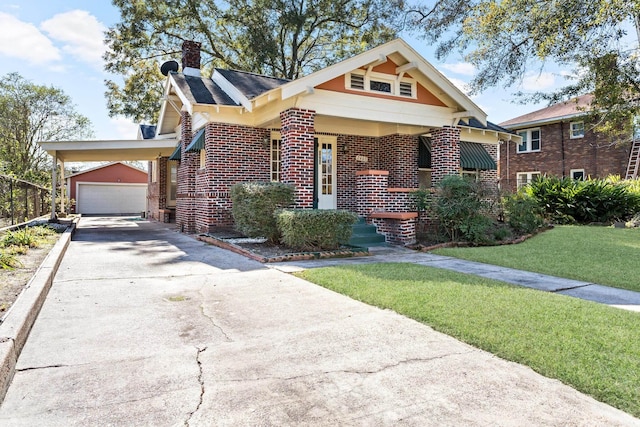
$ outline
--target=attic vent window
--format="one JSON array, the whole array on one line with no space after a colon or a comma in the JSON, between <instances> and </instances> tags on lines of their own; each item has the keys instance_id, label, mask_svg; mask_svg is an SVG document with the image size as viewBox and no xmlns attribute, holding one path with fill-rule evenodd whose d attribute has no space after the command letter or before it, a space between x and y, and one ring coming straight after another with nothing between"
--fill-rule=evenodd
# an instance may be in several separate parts
<instances>
[{"instance_id":1,"label":"attic vent window","mask_svg":"<svg viewBox=\"0 0 640 427\"><path fill-rule=\"evenodd\" d=\"M399 87L399 91L401 96L413 97L413 87L412 83L406 82L400 82Z\"/></svg>"},{"instance_id":2,"label":"attic vent window","mask_svg":"<svg viewBox=\"0 0 640 427\"><path fill-rule=\"evenodd\" d=\"M376 72L365 73L365 70L355 70L345 75L345 88L351 90L409 98L416 98L416 81L410 77L405 77Z\"/></svg>"},{"instance_id":3,"label":"attic vent window","mask_svg":"<svg viewBox=\"0 0 640 427\"><path fill-rule=\"evenodd\" d=\"M364 90L365 86L364 85L364 76L362 75L355 74L351 74L350 81L352 90L353 89Z\"/></svg>"}]
</instances>

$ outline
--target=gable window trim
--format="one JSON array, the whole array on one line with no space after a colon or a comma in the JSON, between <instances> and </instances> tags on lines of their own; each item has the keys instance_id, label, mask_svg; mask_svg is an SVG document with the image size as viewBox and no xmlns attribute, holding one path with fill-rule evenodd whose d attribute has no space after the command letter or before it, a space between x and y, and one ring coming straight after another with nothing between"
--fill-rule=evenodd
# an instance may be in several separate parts
<instances>
[{"instance_id":1,"label":"gable window trim","mask_svg":"<svg viewBox=\"0 0 640 427\"><path fill-rule=\"evenodd\" d=\"M584 138L585 129L584 125L584 121L572 121L574 122L570 122L570 127L569 125L570 133L570 139L575 139Z\"/></svg>"},{"instance_id":2,"label":"gable window trim","mask_svg":"<svg viewBox=\"0 0 640 427\"><path fill-rule=\"evenodd\" d=\"M345 88L349 90L375 94L385 95L391 97L397 97L413 99L417 99L417 84L415 79L387 74L375 72L367 72L364 70L358 69L350 72L345 75ZM389 90L380 90L388 86Z\"/></svg>"},{"instance_id":3,"label":"gable window trim","mask_svg":"<svg viewBox=\"0 0 640 427\"><path fill-rule=\"evenodd\" d=\"M519 189L534 181L534 179L540 178L542 175L540 171L528 171L524 172L516 172L517 188Z\"/></svg>"},{"instance_id":4,"label":"gable window trim","mask_svg":"<svg viewBox=\"0 0 640 427\"><path fill-rule=\"evenodd\" d=\"M540 126L535 128L523 129L518 131L517 134L522 137L522 142L517 147L517 154L523 153L540 152L541 150L541 130Z\"/></svg>"}]
</instances>

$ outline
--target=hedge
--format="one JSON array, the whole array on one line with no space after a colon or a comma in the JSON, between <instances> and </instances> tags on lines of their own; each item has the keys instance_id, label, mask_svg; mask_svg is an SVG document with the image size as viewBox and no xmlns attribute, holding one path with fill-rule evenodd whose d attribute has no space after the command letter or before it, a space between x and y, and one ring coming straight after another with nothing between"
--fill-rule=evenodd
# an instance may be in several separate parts
<instances>
[{"instance_id":1,"label":"hedge","mask_svg":"<svg viewBox=\"0 0 640 427\"><path fill-rule=\"evenodd\" d=\"M282 243L294 249L303 251L318 250L330 250L339 248L341 244L348 242L352 234L352 226L358 219L356 214L348 211L338 210L285 209L277 213L277 224L282 236Z\"/></svg>"}]
</instances>

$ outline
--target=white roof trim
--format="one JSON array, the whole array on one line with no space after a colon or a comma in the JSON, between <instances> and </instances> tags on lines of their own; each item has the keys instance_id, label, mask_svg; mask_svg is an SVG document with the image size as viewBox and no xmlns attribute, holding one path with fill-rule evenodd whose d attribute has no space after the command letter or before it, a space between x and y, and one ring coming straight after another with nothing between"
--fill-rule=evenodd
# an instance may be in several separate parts
<instances>
[{"instance_id":1,"label":"white roof trim","mask_svg":"<svg viewBox=\"0 0 640 427\"><path fill-rule=\"evenodd\" d=\"M504 125L501 124L500 126L510 130L521 129L529 128L533 126L538 126L546 124L550 124L558 122L569 119L577 118L585 115L585 112L578 112L576 113L554 117L529 121Z\"/></svg>"},{"instance_id":2,"label":"white roof trim","mask_svg":"<svg viewBox=\"0 0 640 427\"><path fill-rule=\"evenodd\" d=\"M253 108L251 101L247 98L217 70L214 70L212 77L213 82L217 84L224 92L238 104L241 104L247 111L251 112Z\"/></svg>"},{"instance_id":3,"label":"white roof trim","mask_svg":"<svg viewBox=\"0 0 640 427\"><path fill-rule=\"evenodd\" d=\"M403 39L397 39L311 74L293 81L281 86L283 100L300 94L306 91L308 87L315 87L325 82L380 60L381 55L388 56L394 53L399 53L410 63L414 62L418 70L432 81L438 87L445 91L451 99L462 107L464 111L469 111L474 118L486 125L486 113L441 73L413 49Z\"/></svg>"},{"instance_id":4,"label":"white roof trim","mask_svg":"<svg viewBox=\"0 0 640 427\"><path fill-rule=\"evenodd\" d=\"M67 179L73 178L80 175L118 164L122 164L122 165L143 173L147 175L148 171L139 168L125 163L121 161L115 161L104 164L74 173L65 177Z\"/></svg>"}]
</instances>

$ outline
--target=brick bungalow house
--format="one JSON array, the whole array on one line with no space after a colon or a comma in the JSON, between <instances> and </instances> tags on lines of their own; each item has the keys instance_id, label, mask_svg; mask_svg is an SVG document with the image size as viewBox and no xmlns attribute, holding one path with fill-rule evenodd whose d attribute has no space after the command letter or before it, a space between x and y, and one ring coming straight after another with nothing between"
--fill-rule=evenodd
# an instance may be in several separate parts
<instances>
[{"instance_id":1,"label":"brick bungalow house","mask_svg":"<svg viewBox=\"0 0 640 427\"><path fill-rule=\"evenodd\" d=\"M522 138L520 142L511 141L500 145L499 167L501 187L513 191L539 176L548 175L578 179L584 179L588 177L603 178L612 174L632 178L638 176L638 153L640 144L637 140L633 145L635 157L630 157L631 146L626 145L615 145L608 139L586 128L582 116L592 100L592 95L584 95L569 101L556 104L509 120L499 125L517 134Z\"/></svg>"},{"instance_id":2,"label":"brick bungalow house","mask_svg":"<svg viewBox=\"0 0 640 427\"><path fill-rule=\"evenodd\" d=\"M297 208L346 209L357 213L384 233L388 242L404 244L414 241L417 214L412 207L410 194L421 185L432 186L447 175L465 173L497 186L497 153L499 141L519 137L486 121L486 114L456 87L400 38L307 76L291 81L235 70L215 69L211 78L200 74L200 43L187 41L182 46L182 72L169 72L154 139L178 139L179 143L171 156L158 158L150 164L148 217L158 220L174 219L183 232L206 232L212 227L233 225L229 188L235 183L251 181L278 181L295 184L295 203Z\"/></svg>"}]
</instances>

